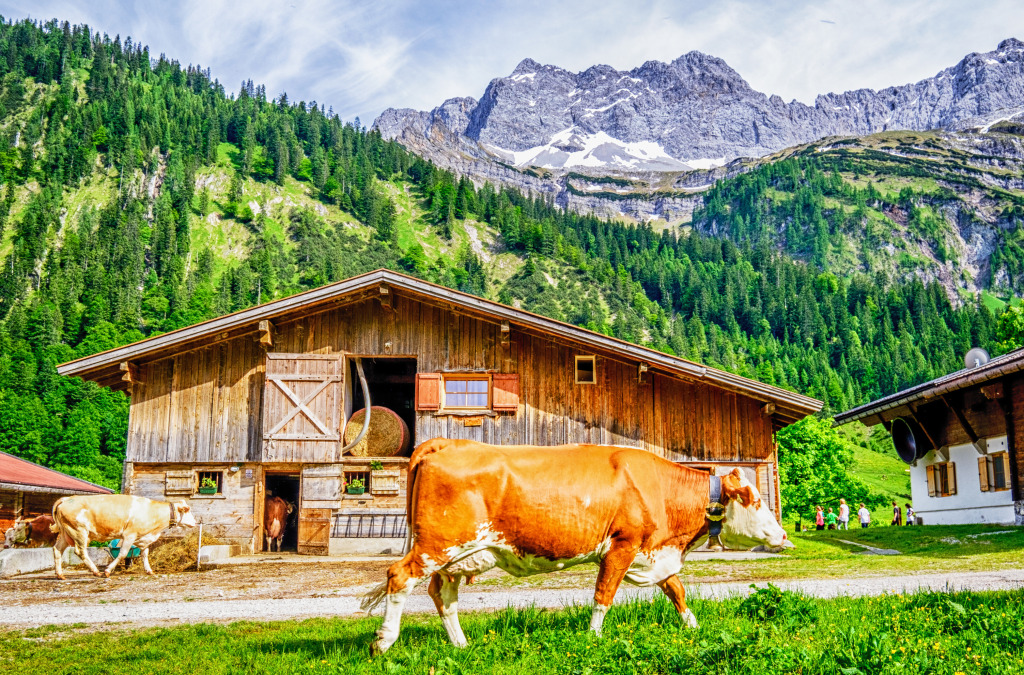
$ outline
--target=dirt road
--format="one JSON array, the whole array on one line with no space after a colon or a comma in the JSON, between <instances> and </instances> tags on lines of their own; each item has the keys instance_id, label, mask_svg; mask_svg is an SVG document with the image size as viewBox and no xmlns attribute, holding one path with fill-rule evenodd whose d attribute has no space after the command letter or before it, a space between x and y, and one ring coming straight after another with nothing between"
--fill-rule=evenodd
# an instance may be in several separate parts
<instances>
[{"instance_id":1,"label":"dirt road","mask_svg":"<svg viewBox=\"0 0 1024 675\"><path fill-rule=\"evenodd\" d=\"M126 623L132 625L250 620L278 620L313 617L359 615L359 597L382 579L391 560L321 561L310 563L284 563L265 558L257 564L233 565L204 572L152 578L136 574L125 574L103 581L78 572L63 583L44 575L0 582L0 595L3 599L0 626L24 628L50 624L85 624ZM561 607L568 604L588 604L592 601L594 574L592 568L545 575L541 584L520 584L498 571L488 572L477 585L462 588L459 607L464 611L501 609L510 606ZM922 590L1010 590L1024 588L1024 568L987 572L776 582L779 587L822 597L841 595L863 595ZM699 583L689 581L686 588L691 597L718 598L750 592L749 582ZM407 612L434 612L423 584L408 601ZM622 588L616 600L651 596L656 589Z\"/></svg>"}]
</instances>

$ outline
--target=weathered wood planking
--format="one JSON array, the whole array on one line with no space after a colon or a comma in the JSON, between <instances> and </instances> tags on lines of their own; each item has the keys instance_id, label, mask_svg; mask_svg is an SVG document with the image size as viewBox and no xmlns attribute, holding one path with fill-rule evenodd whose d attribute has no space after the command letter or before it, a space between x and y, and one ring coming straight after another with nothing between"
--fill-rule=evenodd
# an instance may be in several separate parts
<instances>
[{"instance_id":1,"label":"weathered wood planking","mask_svg":"<svg viewBox=\"0 0 1024 675\"><path fill-rule=\"evenodd\" d=\"M414 432L416 443L437 436L466 438L495 443L551 445L580 442L642 447L677 461L770 461L774 448L771 417L761 414L761 402L707 384L649 371L641 384L636 363L597 356L597 385L575 384L575 356L581 351L544 337L513 330L510 339L503 340L499 324L396 295L391 309L372 299L275 325L273 353L381 355L416 357L419 372L480 371L519 373L521 404L518 413L485 416L480 426L466 426L457 418L420 411ZM264 395L268 389L265 353L250 335L140 366L140 381L133 386L127 460L135 462L239 462L264 460ZM344 404L342 386L313 401L319 416L333 424ZM333 462L339 459L321 448L311 455L295 449L273 461ZM301 415L293 423L295 434L316 434L319 430ZM294 365L298 374L317 375L316 358ZM292 383L300 398L315 386L312 381Z\"/></svg>"}]
</instances>

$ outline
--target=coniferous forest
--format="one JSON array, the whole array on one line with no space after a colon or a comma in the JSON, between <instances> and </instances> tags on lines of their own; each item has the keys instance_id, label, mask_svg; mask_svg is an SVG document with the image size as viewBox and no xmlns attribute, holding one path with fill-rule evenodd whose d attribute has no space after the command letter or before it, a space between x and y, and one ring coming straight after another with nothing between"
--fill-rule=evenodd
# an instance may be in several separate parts
<instances>
[{"instance_id":1,"label":"coniferous forest","mask_svg":"<svg viewBox=\"0 0 1024 675\"><path fill-rule=\"evenodd\" d=\"M723 222L724 236L617 223L558 209L545 200L486 184L479 186L431 164L315 102L292 101L247 81L233 95L208 71L151 54L145 46L65 23L0 22L0 450L117 488L125 449L127 397L56 374L56 364L384 266L820 398L831 413L957 369L968 348L1013 345L994 314L976 296L952 299L941 285L875 271L830 266L828 223L809 208L790 212L788 239L758 235L769 230L750 193L783 181L840 191L827 171L767 170L744 183L728 183L710 193L694 222ZM445 247L468 229L491 232L508 265L498 274L471 245ZM212 221L242 233L227 255L198 234ZM261 205L254 193L286 195L298 190L309 199ZM426 226L437 246L422 245L406 236L411 226Z\"/></svg>"}]
</instances>

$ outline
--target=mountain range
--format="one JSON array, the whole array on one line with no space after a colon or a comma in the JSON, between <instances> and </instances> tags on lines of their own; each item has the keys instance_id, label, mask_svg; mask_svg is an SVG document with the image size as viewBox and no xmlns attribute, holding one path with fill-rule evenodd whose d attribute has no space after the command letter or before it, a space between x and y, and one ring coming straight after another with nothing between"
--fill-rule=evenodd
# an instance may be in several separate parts
<instances>
[{"instance_id":1,"label":"mountain range","mask_svg":"<svg viewBox=\"0 0 1024 675\"><path fill-rule=\"evenodd\" d=\"M971 54L930 78L877 91L866 89L819 95L813 106L758 92L721 59L694 51L668 63L650 61L627 72L599 64L577 74L525 58L508 77L493 78L480 98L451 98L432 110L388 109L372 125L387 139L393 139L439 165L479 180L493 180L536 192L555 194L562 204L613 215L599 204L573 204L567 193L566 178L571 172L591 176L653 176L697 174L680 182L707 188L717 178L736 173L743 168L707 173L741 158L756 158L831 136L862 136L892 130L986 130L994 122L1012 119L1024 111L1024 42L1012 38L1000 42L993 52ZM644 219L666 214L619 206L616 210ZM665 182L664 177L651 180L652 191Z\"/></svg>"}]
</instances>

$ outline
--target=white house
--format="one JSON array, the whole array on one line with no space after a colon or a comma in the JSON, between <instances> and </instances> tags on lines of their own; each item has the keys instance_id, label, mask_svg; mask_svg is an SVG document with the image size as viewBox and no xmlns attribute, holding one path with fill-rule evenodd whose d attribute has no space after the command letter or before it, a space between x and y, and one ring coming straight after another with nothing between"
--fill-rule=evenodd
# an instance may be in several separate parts
<instances>
[{"instance_id":1,"label":"white house","mask_svg":"<svg viewBox=\"0 0 1024 675\"><path fill-rule=\"evenodd\" d=\"M837 415L836 425L858 420L869 426L881 424L892 433L894 446L901 458L910 465L913 506L922 524L997 523L1023 525L1024 521L1024 482L1021 470L1024 466L1024 349L979 363L975 360L973 366L899 392Z\"/></svg>"}]
</instances>

